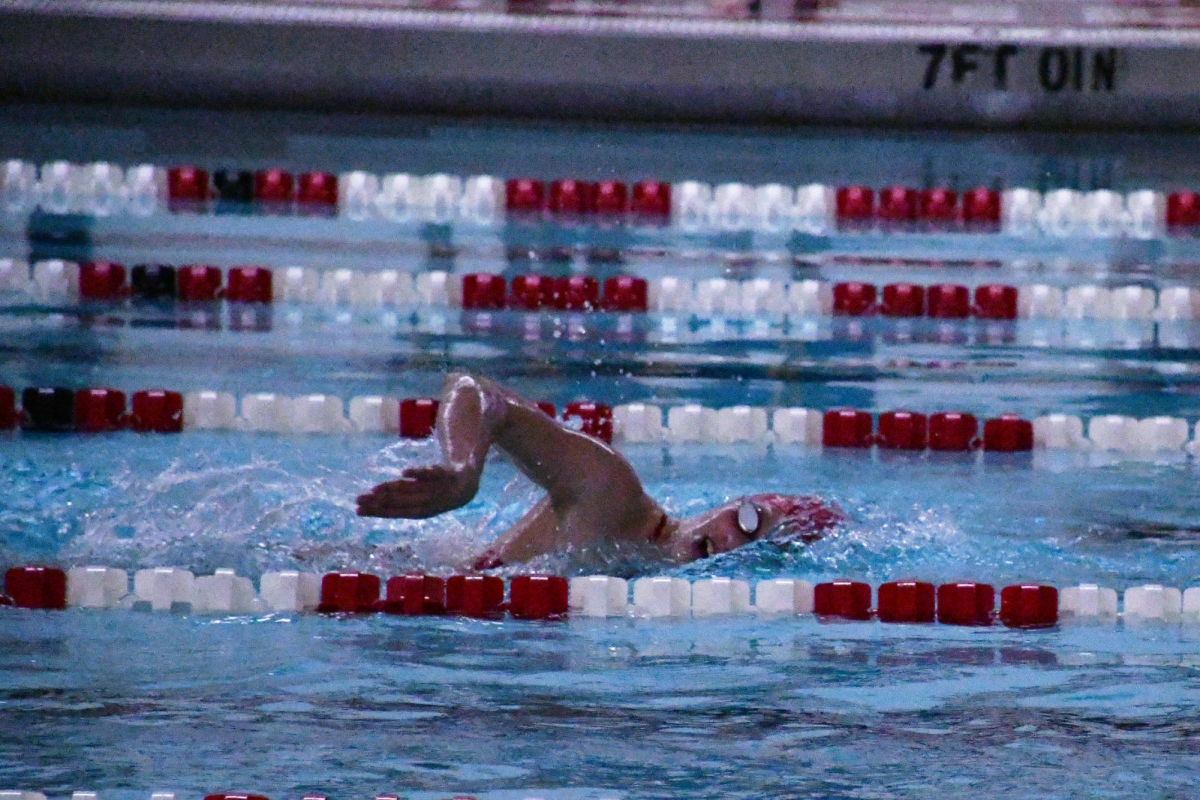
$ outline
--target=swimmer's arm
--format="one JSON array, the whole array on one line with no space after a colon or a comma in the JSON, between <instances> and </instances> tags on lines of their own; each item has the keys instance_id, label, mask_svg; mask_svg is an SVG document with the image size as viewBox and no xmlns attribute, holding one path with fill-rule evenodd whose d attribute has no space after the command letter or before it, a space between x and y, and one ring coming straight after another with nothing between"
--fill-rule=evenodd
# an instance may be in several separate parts
<instances>
[{"instance_id":1,"label":"swimmer's arm","mask_svg":"<svg viewBox=\"0 0 1200 800\"><path fill-rule=\"evenodd\" d=\"M544 497L516 523L492 543L487 550L469 565L476 570L492 569L506 564L525 561L555 549L559 544L557 535L558 521L548 497Z\"/></svg>"},{"instance_id":2,"label":"swimmer's arm","mask_svg":"<svg viewBox=\"0 0 1200 800\"><path fill-rule=\"evenodd\" d=\"M561 426L531 402L487 379L459 373L446 378L436 427L446 463L407 469L400 480L385 483L359 498L360 515L424 519L467 504L477 492L487 452L493 443L510 455L522 471L546 490L553 510L561 521L566 515L605 516L612 528L640 527L657 507L645 494L634 470L618 452L596 439Z\"/></svg>"},{"instance_id":3,"label":"swimmer's arm","mask_svg":"<svg viewBox=\"0 0 1200 800\"><path fill-rule=\"evenodd\" d=\"M444 383L435 429L446 463L406 468L400 479L383 483L357 498L357 513L362 516L417 519L431 517L463 506L476 495L486 455L493 441L492 432L500 405L494 399L489 410L484 388L477 380L463 374L451 374Z\"/></svg>"}]
</instances>

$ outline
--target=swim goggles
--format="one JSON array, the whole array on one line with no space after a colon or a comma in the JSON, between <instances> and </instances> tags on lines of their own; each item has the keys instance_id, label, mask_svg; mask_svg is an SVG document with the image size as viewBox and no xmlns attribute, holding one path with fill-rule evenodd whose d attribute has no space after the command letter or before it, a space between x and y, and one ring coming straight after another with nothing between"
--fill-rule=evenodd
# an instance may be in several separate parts
<instances>
[{"instance_id":1,"label":"swim goggles","mask_svg":"<svg viewBox=\"0 0 1200 800\"><path fill-rule=\"evenodd\" d=\"M740 531L753 539L761 523L761 516L756 506L748 500L744 500L738 507L737 516L737 524Z\"/></svg>"}]
</instances>

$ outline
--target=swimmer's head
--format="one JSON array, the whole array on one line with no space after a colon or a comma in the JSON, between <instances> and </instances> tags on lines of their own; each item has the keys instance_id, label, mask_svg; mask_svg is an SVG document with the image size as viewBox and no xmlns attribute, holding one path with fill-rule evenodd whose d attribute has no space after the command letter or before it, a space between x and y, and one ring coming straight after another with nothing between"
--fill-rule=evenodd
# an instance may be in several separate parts
<instances>
[{"instance_id":1,"label":"swimmer's head","mask_svg":"<svg viewBox=\"0 0 1200 800\"><path fill-rule=\"evenodd\" d=\"M688 562L726 552L754 541L765 540L781 545L791 542L810 542L820 538L824 532L846 518L839 506L826 503L817 498L770 494L760 494L742 497L697 516L682 520L663 544L677 562Z\"/></svg>"}]
</instances>

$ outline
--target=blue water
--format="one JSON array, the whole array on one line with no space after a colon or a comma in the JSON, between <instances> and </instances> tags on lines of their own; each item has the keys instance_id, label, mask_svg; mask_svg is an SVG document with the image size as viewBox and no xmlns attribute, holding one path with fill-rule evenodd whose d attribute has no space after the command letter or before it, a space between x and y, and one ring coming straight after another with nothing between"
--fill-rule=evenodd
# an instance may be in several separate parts
<instances>
[{"instance_id":1,"label":"blue water","mask_svg":"<svg viewBox=\"0 0 1200 800\"><path fill-rule=\"evenodd\" d=\"M1200 795L1200 627L1073 627L1028 631L745 618L696 621L581 620L544 624L439 619L197 616L0 610L0 788L101 791L105 800L142 800L159 788L193 800L215 790L254 790L282 800L316 789L340 800L389 791L424 800L465 793L495 800L613 798L1192 798ZM431 395L446 368L480 369L561 406L572 399L935 410L1101 413L1200 415L1200 333L1193 325L1018 324L995 335L970 323L944 332L888 322L855 331L824 320L815 334L695 324L674 341L647 325L627 342L595 329L583 338L486 335L382 315L276 308L270 332L233 332L220 314L211 331L164 328L125 308L65 318L30 309L0 313L0 384L300 393ZM1195 180L1195 135L1103 135L592 126L263 113L11 106L0 110L8 157L393 172L801 182L1172 189ZM529 566L553 572L826 578L1079 582L1200 585L1199 464L1182 456L1143 460L1082 456L932 456L724 447L627 448L650 492L674 512L689 513L748 491L819 493L846 508L851 521L812 546L781 550L765 543L682 568L614 551L561 553ZM253 577L277 568L452 572L534 502L537 491L496 458L475 503L435 522L387 522L354 517L353 496L434 453L433 445L370 437L119 434L83 437L0 434L0 563L182 565L202 574L227 566ZM684 242L708 252L628 252L622 271L934 283L1193 284L1196 243L1014 242L1004 237L854 236L787 244L795 253L870 257L806 263L724 256L781 242ZM0 225L0 254L277 266L447 268L426 248L434 233L321 221L215 218L81 224L79 242L34 241L20 222ZM505 262L492 241L452 264L458 271L599 270L580 249L569 264ZM549 229L515 245L556 243Z\"/></svg>"},{"instance_id":2,"label":"blue water","mask_svg":"<svg viewBox=\"0 0 1200 800\"><path fill-rule=\"evenodd\" d=\"M0 776L7 785L34 785L59 794L85 785L124 800L167 786L192 799L220 787L250 787L279 798L318 788L341 798L388 790L431 799L462 791L490 798L663 797L978 797L1191 797L1196 793L1196 644L1176 632L1127 635L1085 631L1023 633L785 621L700 623L595 622L546 625L393 619L275 619L204 622L190 618L115 613L13 614L3 621L4 724L0 736Z\"/></svg>"},{"instance_id":3,"label":"blue water","mask_svg":"<svg viewBox=\"0 0 1200 800\"><path fill-rule=\"evenodd\" d=\"M493 798L667 797L977 797L1190 797L1196 793L1200 628L1069 627L1039 632L796 620L489 622L431 619L280 617L217 619L117 612L6 612L0 618L0 783L58 793L85 787L122 800L167 787L190 799L221 788L253 789L280 799L318 788L338 797L392 791L423 799L465 792ZM383 437L286 437L212 433L157 437L118 434L92 437L8 436L0 445L0 562L105 563L127 568L178 563L201 573L229 565L250 576L281 567L371 569L385 575L415 568L446 574L532 502L537 493L500 458L490 463L479 499L447 518L422 522L365 520L354 517L350 498L364 487L435 453L433 443L397 444ZM745 448L637 446L627 450L651 492L673 510L685 513L749 490L811 492L833 498L851 513L851 522L813 546L782 552L766 543L672 571L683 576L831 578L1018 581L1195 584L1200 576L1194 465L1190 463L1037 461L1028 457L900 456ZM663 567L606 553L572 553L532 565L566 573L659 571Z\"/></svg>"},{"instance_id":4,"label":"blue water","mask_svg":"<svg viewBox=\"0 0 1200 800\"><path fill-rule=\"evenodd\" d=\"M690 514L753 491L821 495L849 510L852 521L814 545L781 550L766 542L676 570L690 577L713 574L750 579L780 575L819 579L851 577L877 582L894 579L1020 581L1128 583L1154 581L1181 586L1200 580L1200 500L1193 491L1200 465L1179 457L1126 461L1047 454L906 454L825 451L791 447L630 445L625 449L651 493L676 514ZM352 498L375 483L395 477L402 467L438 458L434 442L396 442L376 436L289 436L207 433L155 437L125 433L99 436L8 435L0 445L0 561L12 563L47 559L135 568L179 564L200 573L231 566L248 575L290 567L321 571L354 567L393 575L410 568L449 574L523 513L540 495L503 457L493 456L477 499L459 512L424 522L358 518ZM573 574L609 570L633 574L664 568L617 552L562 553L537 566Z\"/></svg>"}]
</instances>

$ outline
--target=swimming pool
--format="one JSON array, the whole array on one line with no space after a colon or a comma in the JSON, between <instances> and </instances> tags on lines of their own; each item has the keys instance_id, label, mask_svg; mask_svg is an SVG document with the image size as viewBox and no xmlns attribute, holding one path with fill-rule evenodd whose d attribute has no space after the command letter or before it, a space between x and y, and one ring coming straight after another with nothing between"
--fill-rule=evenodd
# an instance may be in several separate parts
<instances>
[{"instance_id":1,"label":"swimming pool","mask_svg":"<svg viewBox=\"0 0 1200 800\"><path fill-rule=\"evenodd\" d=\"M0 614L0 784L61 794L85 789L123 800L165 788L186 799L224 789L260 791L275 800L314 791L340 796L623 797L968 797L1183 797L1195 793L1196 625L1066 624L1042 631L746 617L671 620L573 618L558 622L270 614L232 617L76 610L54 613L4 608ZM1007 334L988 340L974 320L950 323L951 333L875 318L856 331L837 318L821 318L815 336L780 325L765 336L740 323L715 334L706 318L672 341L659 336L664 315L647 314L635 338L525 336L516 318L484 333L447 311L448 329L422 328L422 318L313 302L273 305L269 330L234 330L222 305L212 326L178 326L173 307L76 308L30 305L5 313L0 383L19 387L65 385L307 395L420 397L435 394L445 368L478 368L559 407L579 399L662 405L965 410L984 418L1001 413L1199 417L1189 322L1165 345L1162 322L1134 319L1132 338L1111 320L1016 320ZM1185 452L910 453L755 443L622 443L654 497L683 513L751 491L811 492L837 500L852 521L813 546L780 552L766 543L680 569L599 552L544 559L528 568L558 574L670 574L694 580L706 577L958 581L1190 586L1197 582L1195 463ZM503 460L490 464L479 500L439 522L387 522L355 518L351 499L365 487L435 452L429 440L401 441L385 434L286 434L188 430L181 435L0 433L0 563L95 563L127 569L176 564L203 575L226 566L253 578L274 569L454 572L459 554L490 539L534 500L534 490ZM665 177L764 179L784 172L812 174L827 137L749 132L747 140L783 155L768 165L753 146L732 158L727 132L558 134L479 124L423 134L410 146L392 136L288 138L300 161L326 155L331 168L405 153L422 170L514 172L513 142L533 142L545 173L603 169L600 156L630 145ZM211 218L209 233L189 242L95 238L89 256L182 264L211 244L219 263L240 263L240 239L220 251L213 237L250 228L256 264L367 268L361 252L311 254L259 220ZM931 154L948 162L1003 150L990 167L1012 179L1038 174L1038 151L987 138L941 146L899 135L865 134L819 176L831 183L860 156L872 162L855 176L876 186L917 174ZM749 272L798 279L977 283L977 266L943 261L956 239L927 240L923 263L834 261L816 267L754 263ZM1124 282L1137 263L1028 264L1001 252L987 279L1022 285ZM748 278L746 262L717 256L674 260L642 253L622 270ZM70 152L70 137L49 123L26 157L123 158L119 137L109 136L104 155ZM1188 268L1157 263L1137 274L1147 285L1188 284ZM456 272L525 269L488 255ZM1140 162L1133 185L1160 185ZM423 249L414 269L442 268ZM583 257L547 270L587 269ZM872 242L886 256L888 236Z\"/></svg>"},{"instance_id":2,"label":"swimming pool","mask_svg":"<svg viewBox=\"0 0 1200 800\"><path fill-rule=\"evenodd\" d=\"M1042 632L741 617L723 621L573 620L564 623L275 615L227 618L75 610L59 613L9 610L4 615L4 780L60 793L85 785L122 798L165 787L188 796L235 784L287 797L316 789L343 796L395 790L413 796L754 796L768 792L821 796L915 796L933 787L957 797L987 789L1001 796L1138 796L1190 792L1195 767L1191 736L1197 628L1070 625ZM190 434L134 443L130 433L83 440L27 439L4 455L5 537L15 555L122 566L187 563L199 574L227 565L251 576L270 568L361 569L392 575L415 568L443 571L462 546L485 541L532 496L505 465L492 465L483 497L450 522L384 523L354 518L348 499L384 468L431 451L428 444L389 446L386 441L271 437ZM914 457L897 463L859 453L762 455L719 446L664 456L654 446L630 452L654 494L677 510L753 489L814 491L837 499L853 514L853 523L810 548L783 554L764 546L672 571L685 576L773 577L958 580L1187 584L1197 572L1191 466L1147 464L1034 472L1029 466ZM584 560L583 564L542 563L551 572L612 568Z\"/></svg>"}]
</instances>

